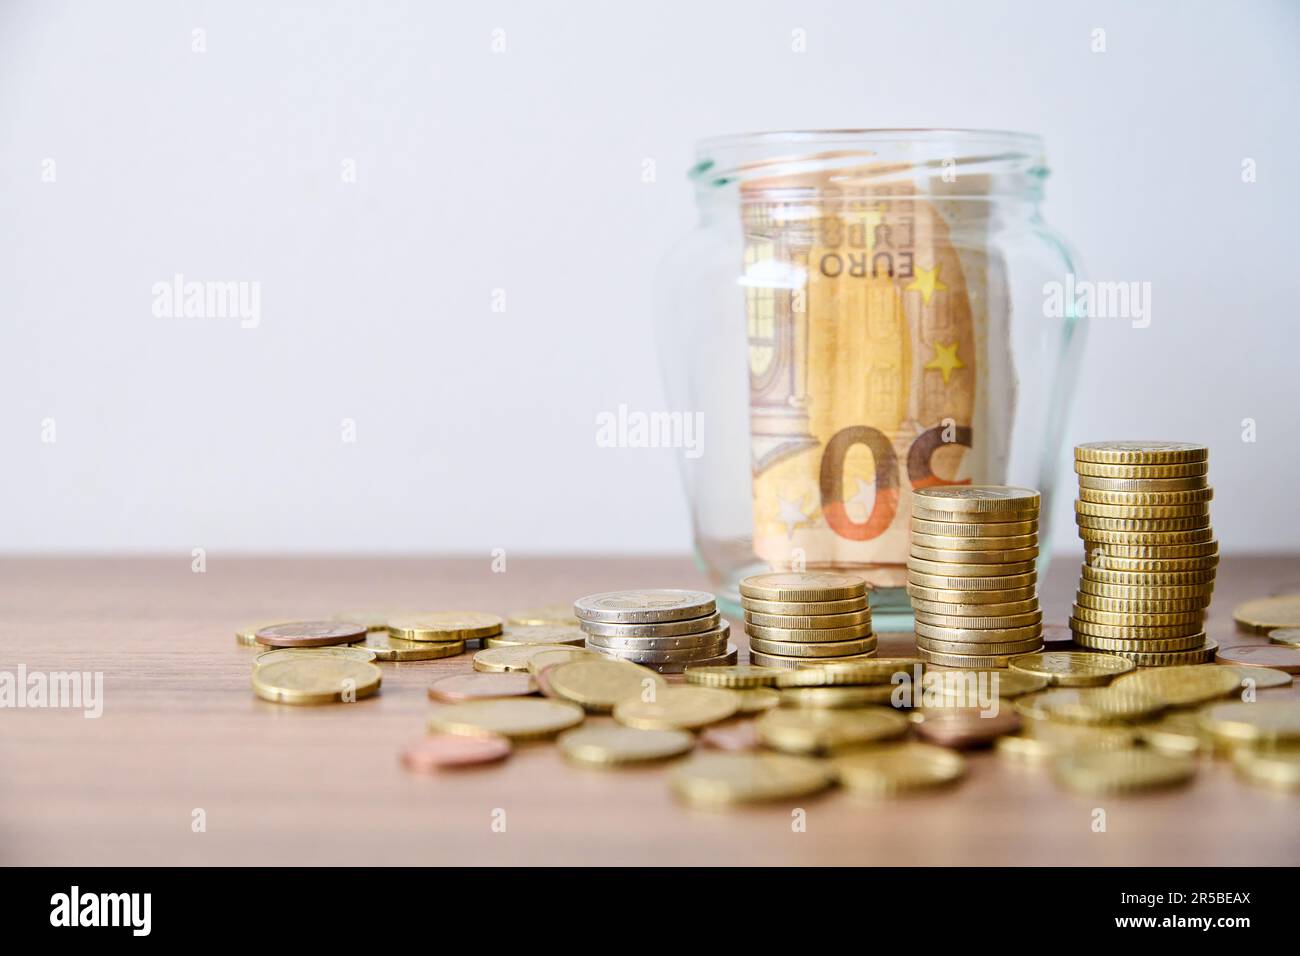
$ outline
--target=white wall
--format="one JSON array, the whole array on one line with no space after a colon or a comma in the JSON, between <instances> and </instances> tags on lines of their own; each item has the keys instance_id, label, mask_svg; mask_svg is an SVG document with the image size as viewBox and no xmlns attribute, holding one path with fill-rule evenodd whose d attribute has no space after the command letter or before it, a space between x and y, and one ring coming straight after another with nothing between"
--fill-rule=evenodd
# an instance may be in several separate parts
<instances>
[{"instance_id":1,"label":"white wall","mask_svg":"<svg viewBox=\"0 0 1300 956\"><path fill-rule=\"evenodd\" d=\"M1129 436L1209 441L1217 528L1226 550L1294 547L1297 450L1297 258L1300 5L1293 3L784 3L358 4L227 2L31 2L0 6L0 429L5 495L0 550L235 548L250 550L683 550L690 536L671 451L600 450L592 439L598 410L666 407L653 350L651 280L662 251L692 224L693 200L683 177L697 138L722 132L839 126L950 126L1025 129L1044 134L1053 168L1046 214L1080 249L1092 277L1151 281L1154 326L1139 335L1120 322L1093 331L1071 441ZM151 285L174 275L261 282L261 326L154 318ZM1244 417L1258 420L1258 442L1240 441ZM792 29L807 30L808 52L790 52ZM356 420L357 443L340 441L340 419ZM1257 160L1258 182L1240 182L1244 157ZM1107 52L1090 52L1091 30L1105 28ZM642 159L657 161L658 182L642 183ZM492 289L507 290L507 312L491 311ZM57 442L40 442L45 418L55 419ZM341 182L344 160L356 160L357 183ZM491 52L493 29L505 30L506 53ZM1069 500L1056 517L1069 547ZM206 31L206 53L192 52L194 28Z\"/></svg>"}]
</instances>

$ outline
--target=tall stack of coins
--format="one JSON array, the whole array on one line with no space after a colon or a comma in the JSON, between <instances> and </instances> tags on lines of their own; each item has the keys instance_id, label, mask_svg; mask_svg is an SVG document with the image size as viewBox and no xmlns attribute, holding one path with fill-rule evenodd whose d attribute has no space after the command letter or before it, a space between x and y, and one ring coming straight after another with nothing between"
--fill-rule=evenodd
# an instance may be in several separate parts
<instances>
[{"instance_id":1,"label":"tall stack of coins","mask_svg":"<svg viewBox=\"0 0 1300 956\"><path fill-rule=\"evenodd\" d=\"M705 592L673 589L648 589L599 593L580 598L574 605L574 612L586 637L586 647L611 657L640 664L661 673L680 673L689 665L719 665L735 663L738 651L728 643L730 625L717 613L714 595Z\"/></svg>"},{"instance_id":2,"label":"tall stack of coins","mask_svg":"<svg viewBox=\"0 0 1300 956\"><path fill-rule=\"evenodd\" d=\"M753 575L741 581L740 592L745 614L745 629L750 638L750 659L753 664L787 668L875 657L877 644L866 594L865 580L857 576L826 572L774 573Z\"/></svg>"},{"instance_id":3,"label":"tall stack of coins","mask_svg":"<svg viewBox=\"0 0 1300 956\"><path fill-rule=\"evenodd\" d=\"M1043 645L1042 616L1037 597L1035 562L1038 555L1039 492L1030 489L995 485L918 488L913 494L908 586L916 621L915 628L919 657L934 665L974 668L1005 667L1013 656L1039 651Z\"/></svg>"},{"instance_id":4,"label":"tall stack of coins","mask_svg":"<svg viewBox=\"0 0 1300 956\"><path fill-rule=\"evenodd\" d=\"M1111 441L1082 444L1075 448L1075 470L1079 476L1080 493L1074 510L1086 553L1070 625L1077 645L1125 657L1141 667L1194 664L1212 661L1217 644L1204 635L1204 618L1213 590L1219 550L1210 523L1211 488L1207 485L1208 449L1204 445L1159 441Z\"/></svg>"}]
</instances>

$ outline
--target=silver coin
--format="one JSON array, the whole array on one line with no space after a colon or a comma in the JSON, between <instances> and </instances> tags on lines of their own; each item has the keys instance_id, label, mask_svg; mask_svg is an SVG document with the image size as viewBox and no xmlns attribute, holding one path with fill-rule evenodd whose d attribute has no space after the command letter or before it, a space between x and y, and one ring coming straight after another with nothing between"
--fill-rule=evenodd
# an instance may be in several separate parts
<instances>
[{"instance_id":1,"label":"silver coin","mask_svg":"<svg viewBox=\"0 0 1300 956\"><path fill-rule=\"evenodd\" d=\"M655 623L613 623L597 621L583 621L579 624L587 634L615 637L664 637L699 634L714 630L721 624L721 614L716 612L702 617L675 621Z\"/></svg>"},{"instance_id":2,"label":"silver coin","mask_svg":"<svg viewBox=\"0 0 1300 956\"><path fill-rule=\"evenodd\" d=\"M695 663L715 657L725 652L727 646L725 638L709 644L694 647L662 650L652 649L623 649L606 647L587 643L588 649L613 657L638 663L663 663L672 662Z\"/></svg>"},{"instance_id":3,"label":"silver coin","mask_svg":"<svg viewBox=\"0 0 1300 956\"><path fill-rule=\"evenodd\" d=\"M734 645L729 645L725 654L716 657L695 661L667 662L660 662L642 663L643 666L660 673L683 673L687 667L731 665L736 663L738 659L738 651Z\"/></svg>"},{"instance_id":4,"label":"silver coin","mask_svg":"<svg viewBox=\"0 0 1300 956\"><path fill-rule=\"evenodd\" d=\"M667 637L623 637L588 633L586 644L592 648L634 651L639 650L668 650L706 647L725 642L729 636L730 626L728 622L722 622L720 626L701 633Z\"/></svg>"},{"instance_id":5,"label":"silver coin","mask_svg":"<svg viewBox=\"0 0 1300 956\"><path fill-rule=\"evenodd\" d=\"M715 596L706 592L675 589L648 589L606 592L582 597L575 602L574 613L580 619L586 621L625 623L650 623L681 620L709 615L716 610Z\"/></svg>"}]
</instances>

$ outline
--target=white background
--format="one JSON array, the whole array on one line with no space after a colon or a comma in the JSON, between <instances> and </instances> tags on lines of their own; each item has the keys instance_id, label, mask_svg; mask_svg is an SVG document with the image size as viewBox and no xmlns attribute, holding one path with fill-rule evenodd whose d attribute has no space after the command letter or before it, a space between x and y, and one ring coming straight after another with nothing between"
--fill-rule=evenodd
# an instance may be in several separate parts
<instances>
[{"instance_id":1,"label":"white background","mask_svg":"<svg viewBox=\"0 0 1300 956\"><path fill-rule=\"evenodd\" d=\"M1270 550L1296 546L1298 299L1300 5L1293 3L761 3L279 4L255 2L5 2L0 9L0 430L5 495L0 551L223 549L258 551L682 551L691 538L672 451L598 449L593 435L600 410L667 408L655 359L651 294L657 261L694 220L685 174L699 137L778 128L929 126L1012 128L1042 133L1053 170L1044 214L1078 247L1091 278L1152 282L1152 327L1139 333L1113 320L1093 329L1069 441L1133 437L1209 442L1216 525L1226 550ZM188 278L261 282L262 324L155 319L150 287L180 271ZM1069 547L1069 495L1056 515L1058 542ZM341 419L356 420L356 444L340 441ZM1242 159L1257 161L1258 182L1241 182ZM1240 440L1245 417L1257 420L1258 442ZM507 290L507 312L491 311L492 289ZM1090 52L1093 29L1106 30L1106 53ZM807 53L790 51L794 29L807 31ZM40 442L45 418L55 419L57 442ZM205 30L207 53L192 52L194 29ZM642 182L644 159L656 161L657 182ZM496 28L505 30L506 53L490 50ZM359 181L344 184L341 164L351 159ZM54 159L57 181L42 182L45 160Z\"/></svg>"}]
</instances>

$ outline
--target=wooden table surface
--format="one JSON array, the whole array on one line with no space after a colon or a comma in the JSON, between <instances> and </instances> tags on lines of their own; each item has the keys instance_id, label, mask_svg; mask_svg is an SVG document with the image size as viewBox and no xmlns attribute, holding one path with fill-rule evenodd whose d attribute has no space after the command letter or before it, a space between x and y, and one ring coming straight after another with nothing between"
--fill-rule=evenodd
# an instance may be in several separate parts
<instances>
[{"instance_id":1,"label":"wooden table surface","mask_svg":"<svg viewBox=\"0 0 1300 956\"><path fill-rule=\"evenodd\" d=\"M385 665L381 694L354 704L311 708L270 704L255 697L248 684L253 650L236 645L232 631L244 623L349 610L421 607L508 611L619 587L707 586L688 558L510 558L507 573L493 573L487 559L210 558L206 573L193 573L188 556L168 559L0 559L0 670L103 671L105 704L101 719L85 719L79 710L0 710L0 864L627 864L1084 864L1257 865L1300 863L1300 800L1243 786L1223 763L1206 762L1187 789L1125 798L1077 798L1058 790L1042 771L1009 767L991 753L973 755L969 778L954 790L883 802L863 802L836 791L804 801L806 832L792 832L790 805L712 813L686 808L670 797L663 767L611 772L568 767L551 744L526 746L501 765L432 776L406 773L397 762L403 744L422 733L430 678L470 670L470 659ZM1221 567L1209 631L1223 643L1263 640L1233 633L1231 609L1245 598L1300 590L1300 557L1226 559ZM1063 623L1077 577L1077 562L1055 560L1042 595L1050 622ZM885 634L881 655L910 652L910 636ZM1107 810L1106 832L1092 831L1094 807ZM192 830L195 809L205 811L206 831ZM1296 686L1260 694L1300 695Z\"/></svg>"}]
</instances>

